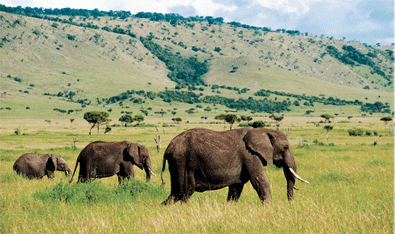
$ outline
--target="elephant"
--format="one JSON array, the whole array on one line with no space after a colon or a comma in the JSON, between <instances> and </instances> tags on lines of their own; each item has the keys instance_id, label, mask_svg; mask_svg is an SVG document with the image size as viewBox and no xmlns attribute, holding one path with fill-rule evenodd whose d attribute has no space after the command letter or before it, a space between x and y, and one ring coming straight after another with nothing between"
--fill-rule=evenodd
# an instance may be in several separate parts
<instances>
[{"instance_id":1,"label":"elephant","mask_svg":"<svg viewBox=\"0 0 395 234\"><path fill-rule=\"evenodd\" d=\"M133 143L128 141L114 142L109 142L97 141L88 144L80 153L77 159L76 164L70 183L73 182L72 181L79 162L80 164L80 168L78 182L86 182L96 178L110 177L117 174L119 183L126 178L134 178L134 172L133 165L145 170L147 183L150 181L151 175L155 175L152 171L151 161L149 152L147 148L137 143Z\"/></svg>"},{"instance_id":2,"label":"elephant","mask_svg":"<svg viewBox=\"0 0 395 234\"><path fill-rule=\"evenodd\" d=\"M297 167L286 136L282 132L265 128L243 128L224 131L217 131L201 128L195 128L186 131L173 138L166 150L163 159L163 164L161 173L162 185L166 184L162 177L168 160L171 183L171 191L169 196L162 204L167 205L178 201L187 202L194 192L203 192L207 190L217 190L225 187L229 187L227 200L237 202L242 192L245 183L251 181L252 186L256 191L262 203L267 202L272 203L272 198L268 179L263 166L275 164L278 168L282 167L287 183L287 194L288 200L293 200L293 191L296 178L304 182L309 183L296 174Z\"/></svg>"},{"instance_id":3,"label":"elephant","mask_svg":"<svg viewBox=\"0 0 395 234\"><path fill-rule=\"evenodd\" d=\"M25 153L18 158L14 163L13 168L17 173L27 177L30 179L35 179L33 178L40 179L46 175L49 179L54 179L55 175L54 171L64 171L66 176L70 174L71 170L64 159L60 156L48 154L39 154Z\"/></svg>"}]
</instances>

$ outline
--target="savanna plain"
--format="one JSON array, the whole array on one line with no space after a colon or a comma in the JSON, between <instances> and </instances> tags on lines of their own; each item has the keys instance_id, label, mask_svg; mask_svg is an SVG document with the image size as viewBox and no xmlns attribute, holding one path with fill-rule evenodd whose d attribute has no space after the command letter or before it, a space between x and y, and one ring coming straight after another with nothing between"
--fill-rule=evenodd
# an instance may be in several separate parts
<instances>
[{"instance_id":1,"label":"savanna plain","mask_svg":"<svg viewBox=\"0 0 395 234\"><path fill-rule=\"evenodd\" d=\"M325 135L326 131L323 124L317 124L319 119L290 117L283 120L280 130L287 134L298 168L298 174L311 183L309 184L295 183L300 191L295 191L294 202L288 202L286 194L286 182L282 169L278 169L274 166L266 166L266 172L269 179L274 203L262 204L250 183L247 183L238 203L227 203L227 188L193 194L188 203L178 203L168 206L160 205L170 193L170 176L167 166L164 174L166 185L162 188L160 176L164 151L172 138L185 130L196 127L202 127L220 131L230 127L219 123L204 123L199 120L178 124L167 123L164 119L156 122L157 130L152 124L141 127L112 127L111 133L103 134L104 128L99 135L94 129L92 135L88 135L89 125L81 119L71 123L64 119L50 121L22 119L1 119L0 145L0 233L7 233L394 233L394 227L394 155L393 134L388 130L394 126L386 126L377 118L335 119L332 124L334 128L329 133L329 141ZM98 180L85 184L77 183L77 178L69 185L70 177L66 177L63 172L56 172L55 179L30 180L17 175L12 169L13 162L21 155L28 152L57 154L65 159L73 171L79 152L89 143L96 140L111 141L119 141L126 140L140 143L149 149L155 175L149 183L145 183L145 173L137 168L135 179L118 184L116 176ZM360 136L349 136L348 129L359 128L372 134ZM155 140L157 133L161 136L161 150L157 152ZM269 123L269 128L273 128L276 123ZM17 128L20 135L15 134Z\"/></svg>"}]
</instances>

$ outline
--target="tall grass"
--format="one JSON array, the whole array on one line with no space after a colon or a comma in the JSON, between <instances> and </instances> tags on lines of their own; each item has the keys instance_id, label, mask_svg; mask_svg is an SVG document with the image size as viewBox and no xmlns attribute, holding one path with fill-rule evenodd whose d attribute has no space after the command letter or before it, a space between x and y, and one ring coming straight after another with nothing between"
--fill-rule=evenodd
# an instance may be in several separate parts
<instances>
[{"instance_id":1,"label":"tall grass","mask_svg":"<svg viewBox=\"0 0 395 234\"><path fill-rule=\"evenodd\" d=\"M33 151L40 153L50 151L64 157L71 168L75 167L75 160L82 147L75 150L66 147L69 141L54 140L57 147L49 147L41 143L52 136L44 134L26 136L24 148L8 149L4 146L0 151L0 186L1 190L0 203L0 233L86 233L90 232L107 233L282 233L393 233L394 224L393 183L393 136L384 136L379 139L379 144L373 145L368 137L349 137L346 131L333 132L331 138L335 145L307 143L302 146L298 145L297 137L303 135L316 137L325 142L325 137L320 130L307 124L299 127L294 127L289 133L292 148L298 167L298 174L308 180L311 184L296 183L297 190L293 202L288 202L286 196L286 181L282 171L273 166L267 166L266 171L272 191L273 204L262 204L250 183L246 185L238 203L226 203L227 189L223 189L201 193L194 193L187 204L179 203L168 206L160 205L170 193L170 180L169 171L165 171L166 186L163 188L159 177L153 177L150 183L145 182L145 172L136 169L136 179L127 180L118 185L116 176L83 184L74 182L70 184L62 172L56 172L55 180L49 180L45 177L40 180L30 180L17 175L12 170L12 164L24 151ZM153 138L155 131L151 129L138 130L134 132L114 131L112 136L80 136L81 145L98 138L104 140L137 139L150 150L154 172L159 175L164 148L175 135L192 126L184 125L178 128L167 129L163 137L161 153L156 152ZM65 134L62 129L55 130L51 134ZM222 129L224 127L207 125L203 127ZM2 139L10 140L10 136L2 133Z\"/></svg>"}]
</instances>

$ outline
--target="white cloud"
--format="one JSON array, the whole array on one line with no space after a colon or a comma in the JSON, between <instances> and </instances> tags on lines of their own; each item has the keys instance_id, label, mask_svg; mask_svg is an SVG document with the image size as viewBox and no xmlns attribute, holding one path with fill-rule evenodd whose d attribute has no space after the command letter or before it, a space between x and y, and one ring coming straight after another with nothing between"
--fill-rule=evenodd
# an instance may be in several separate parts
<instances>
[{"instance_id":1,"label":"white cloud","mask_svg":"<svg viewBox=\"0 0 395 234\"><path fill-rule=\"evenodd\" d=\"M229 11L233 11L238 7L231 5L233 6L229 6L222 4L216 3L211 0L154 0L136 1L132 1L134 2L124 0L125 10L127 10L134 14L138 12L151 12L166 13L170 13L169 9L177 6L192 7L196 10L197 15L207 16L210 15L214 15L215 11L220 10Z\"/></svg>"},{"instance_id":2,"label":"white cloud","mask_svg":"<svg viewBox=\"0 0 395 234\"><path fill-rule=\"evenodd\" d=\"M259 5L267 8L272 9L283 11L287 13L294 13L298 15L304 14L308 12L310 9L310 5L316 2L319 2L323 0L292 0L294 1L286 0L253 0L253 4Z\"/></svg>"}]
</instances>

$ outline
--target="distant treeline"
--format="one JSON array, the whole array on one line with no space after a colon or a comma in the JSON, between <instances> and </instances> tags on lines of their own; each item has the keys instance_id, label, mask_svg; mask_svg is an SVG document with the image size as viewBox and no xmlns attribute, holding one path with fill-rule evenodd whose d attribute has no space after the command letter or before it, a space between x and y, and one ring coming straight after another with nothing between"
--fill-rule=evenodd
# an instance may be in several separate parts
<instances>
[{"instance_id":1,"label":"distant treeline","mask_svg":"<svg viewBox=\"0 0 395 234\"><path fill-rule=\"evenodd\" d=\"M274 91L262 89L253 94L257 96L269 97L271 93L278 96L282 96L295 98L299 101L305 101L302 105L309 106L314 106L314 103L321 103L325 105L333 105L337 106L352 105L357 105L361 106L361 112L378 113L391 113L390 104L388 103L376 102L372 104L370 103L364 103L358 100L350 101L332 97L327 98L323 96L318 97L316 96L312 96L300 95L283 92Z\"/></svg>"},{"instance_id":2,"label":"distant treeline","mask_svg":"<svg viewBox=\"0 0 395 234\"><path fill-rule=\"evenodd\" d=\"M62 16L68 16L75 17L73 16L92 17L101 17L105 16L110 17L118 17L121 19L125 19L129 17L139 18L143 18L148 19L152 21L163 21L168 22L173 25L182 24L186 24L192 22L208 22L208 24L223 24L225 20L221 17L204 16L198 16L184 17L178 14L171 13L161 14L163 13L139 12L133 16L130 11L101 11L97 9L91 10L86 9L82 9L60 8L62 9L54 8L55 9L50 8L24 7L19 6L15 7L8 7L0 3L0 11L29 16L39 18L44 18L43 15ZM293 35L301 35L302 33L297 30L289 30L283 29L271 30L271 28L265 27L259 27L242 24L238 22L233 21L226 24L236 27L240 27L248 29L259 30L270 32L287 33ZM309 33L305 33L306 35Z\"/></svg>"},{"instance_id":3,"label":"distant treeline","mask_svg":"<svg viewBox=\"0 0 395 234\"><path fill-rule=\"evenodd\" d=\"M279 101L271 100L266 98L262 99L254 99L252 96L246 99L242 98L228 98L217 95L213 96L204 96L191 91L173 91L167 90L156 93L154 92L146 92L143 90L137 91L133 90L129 90L125 92L107 99L103 99L101 100L107 104L121 103L124 101L132 101L135 103L141 103L144 101L140 98L133 97L134 94L153 100L157 97L161 98L164 102L172 103L173 102L181 102L191 104L198 104L203 103L217 105L217 104L225 106L231 109L242 110L248 110L256 112L277 113L290 111L290 106L300 106L299 101L306 100L302 105L309 106L314 106L314 103L321 103L325 105L333 105L337 106L350 105L357 105L361 106L361 111L371 113L391 113L390 107L389 103L376 102L372 104L370 103L364 103L358 100L352 101L341 100L337 98L329 97L328 98L311 96L299 95L282 92L266 90L261 90L255 93L256 96L265 96L267 97L273 94L280 96L292 97L298 99L293 102L289 100ZM140 99L142 102L135 102Z\"/></svg>"}]
</instances>

